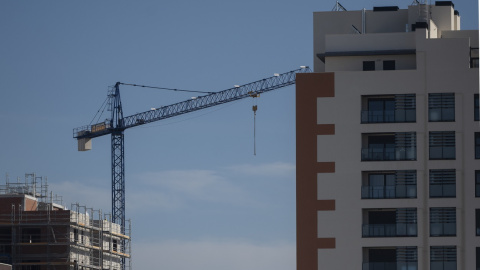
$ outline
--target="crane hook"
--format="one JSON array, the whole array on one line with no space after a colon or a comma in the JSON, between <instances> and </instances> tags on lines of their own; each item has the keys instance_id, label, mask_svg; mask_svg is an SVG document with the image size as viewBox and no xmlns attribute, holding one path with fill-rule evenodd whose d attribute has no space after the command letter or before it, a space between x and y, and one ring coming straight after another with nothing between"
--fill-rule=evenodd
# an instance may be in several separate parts
<instances>
[{"instance_id":1,"label":"crane hook","mask_svg":"<svg viewBox=\"0 0 480 270\"><path fill-rule=\"evenodd\" d=\"M253 103L255 104L252 106L252 110L254 114L254 156L256 156L256 114L258 107L256 103L255 97L256 98L260 96L260 95L256 93L252 92L249 93L252 98L254 98Z\"/></svg>"}]
</instances>

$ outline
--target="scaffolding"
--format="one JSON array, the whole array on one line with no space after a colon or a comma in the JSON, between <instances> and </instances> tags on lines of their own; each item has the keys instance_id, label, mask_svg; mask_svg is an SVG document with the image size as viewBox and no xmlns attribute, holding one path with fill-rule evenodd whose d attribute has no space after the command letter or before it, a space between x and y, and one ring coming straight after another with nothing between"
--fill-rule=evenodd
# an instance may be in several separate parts
<instances>
[{"instance_id":1,"label":"scaffolding","mask_svg":"<svg viewBox=\"0 0 480 270\"><path fill-rule=\"evenodd\" d=\"M128 219L128 230L122 235L119 224L111 223L111 214L102 214L102 210L96 210L76 203L71 205L71 211L61 204L62 198L48 192L47 178L38 177L34 174L25 174L25 182L10 182L7 175L6 185L0 185L0 263L6 263L11 264L13 270L42 270L59 269L78 270L82 269L119 270L125 265L124 269L131 270L131 223Z\"/></svg>"}]
</instances>

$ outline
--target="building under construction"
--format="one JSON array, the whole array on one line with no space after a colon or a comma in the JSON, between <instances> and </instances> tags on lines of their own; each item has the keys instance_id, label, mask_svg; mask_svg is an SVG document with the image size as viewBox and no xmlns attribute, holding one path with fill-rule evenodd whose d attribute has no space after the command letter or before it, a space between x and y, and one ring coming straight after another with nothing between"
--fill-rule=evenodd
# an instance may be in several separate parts
<instances>
[{"instance_id":1,"label":"building under construction","mask_svg":"<svg viewBox=\"0 0 480 270\"><path fill-rule=\"evenodd\" d=\"M131 226L126 226L126 233L122 235L120 225L111 222L111 214L102 214L102 210L98 210L77 204L72 204L69 211L62 203L62 198L48 191L47 179L43 177L38 177L34 174L26 174L24 181L10 182L7 176L6 185L0 185L0 263L12 264L12 270L37 270L56 269L60 270L95 269L131 269L131 240L130 236Z\"/></svg>"}]
</instances>

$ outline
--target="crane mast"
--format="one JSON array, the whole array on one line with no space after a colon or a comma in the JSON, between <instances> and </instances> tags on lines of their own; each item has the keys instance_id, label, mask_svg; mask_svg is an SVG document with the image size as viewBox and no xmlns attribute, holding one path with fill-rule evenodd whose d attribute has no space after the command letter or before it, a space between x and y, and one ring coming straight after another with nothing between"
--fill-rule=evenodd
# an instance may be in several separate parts
<instances>
[{"instance_id":1,"label":"crane mast","mask_svg":"<svg viewBox=\"0 0 480 270\"><path fill-rule=\"evenodd\" d=\"M297 73L306 73L313 72L306 66L302 66L301 68L253 82L247 84L197 97L177 103L124 117L120 95L120 85L125 83L118 82L111 88L108 95L111 114L111 119L91 125L82 126L73 130L73 137L78 140L78 151L85 151L91 149L91 139L109 134L111 135L111 164L112 198L112 221L121 225L121 233L125 234L125 167L124 132L126 129L169 118L249 97L295 84Z\"/></svg>"}]
</instances>

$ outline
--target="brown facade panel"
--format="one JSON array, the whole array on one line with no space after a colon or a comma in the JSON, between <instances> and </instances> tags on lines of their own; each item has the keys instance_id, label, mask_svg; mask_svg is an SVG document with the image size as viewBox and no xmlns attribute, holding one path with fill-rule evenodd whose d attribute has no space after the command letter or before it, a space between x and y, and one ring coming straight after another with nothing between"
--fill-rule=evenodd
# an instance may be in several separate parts
<instances>
[{"instance_id":1,"label":"brown facade panel","mask_svg":"<svg viewBox=\"0 0 480 270\"><path fill-rule=\"evenodd\" d=\"M318 200L317 203L317 210L320 211L334 211L335 209L335 200Z\"/></svg>"},{"instance_id":2,"label":"brown facade panel","mask_svg":"<svg viewBox=\"0 0 480 270\"><path fill-rule=\"evenodd\" d=\"M334 96L334 73L309 73L307 74L297 74L296 81L296 160L297 168L296 172L297 232L297 270L307 270L318 269L318 248L335 248L335 238L321 239L317 239L318 217L318 211L335 211L335 200L330 200L317 201L317 173L335 173L335 162L317 162L317 135L331 135L335 134L335 127L334 123L327 123L317 124L317 98Z\"/></svg>"},{"instance_id":3,"label":"brown facade panel","mask_svg":"<svg viewBox=\"0 0 480 270\"><path fill-rule=\"evenodd\" d=\"M315 167L315 171L318 173L334 173L335 171L335 162L317 162Z\"/></svg>"},{"instance_id":4,"label":"brown facade panel","mask_svg":"<svg viewBox=\"0 0 480 270\"><path fill-rule=\"evenodd\" d=\"M306 92L312 93L312 96L317 97L334 97L334 73L300 73L296 75L296 88L298 93L299 88L301 91Z\"/></svg>"},{"instance_id":5,"label":"brown facade panel","mask_svg":"<svg viewBox=\"0 0 480 270\"><path fill-rule=\"evenodd\" d=\"M335 249L336 247L336 239L334 238L318 238L317 241L317 245L318 249Z\"/></svg>"},{"instance_id":6,"label":"brown facade panel","mask_svg":"<svg viewBox=\"0 0 480 270\"><path fill-rule=\"evenodd\" d=\"M333 124L319 124L316 126L316 130L315 134L320 135L334 135L335 133L335 125Z\"/></svg>"}]
</instances>

